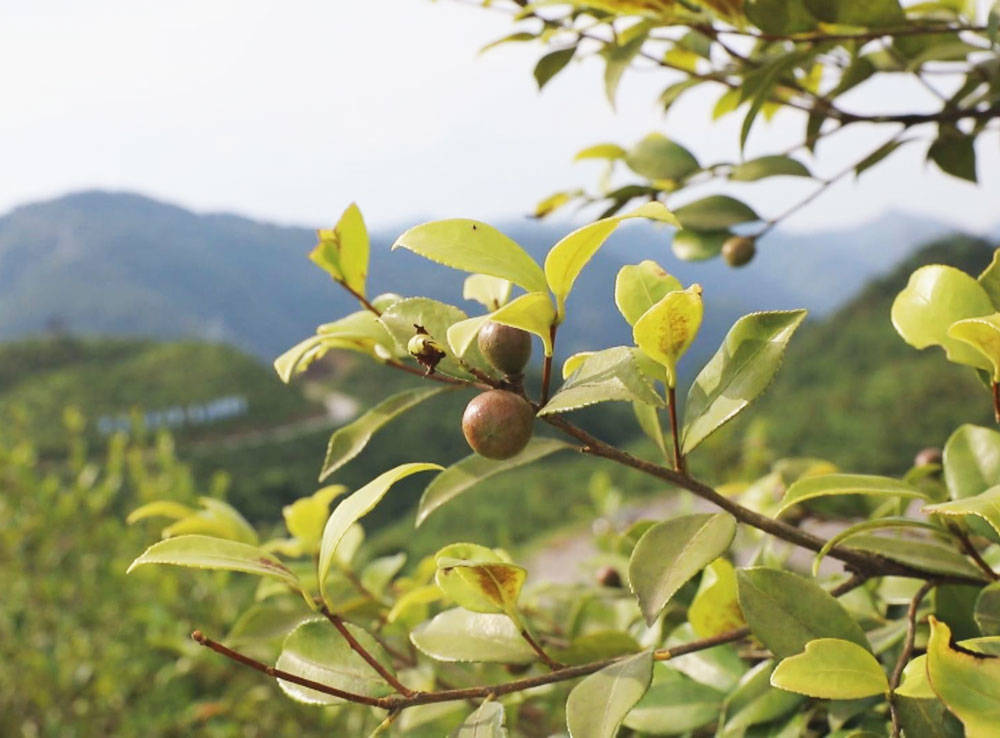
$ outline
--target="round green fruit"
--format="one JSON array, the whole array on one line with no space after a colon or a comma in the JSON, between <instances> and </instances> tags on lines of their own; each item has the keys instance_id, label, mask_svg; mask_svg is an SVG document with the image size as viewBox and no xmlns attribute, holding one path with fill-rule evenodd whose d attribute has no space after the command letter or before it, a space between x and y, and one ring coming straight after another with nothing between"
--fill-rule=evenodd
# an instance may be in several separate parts
<instances>
[{"instance_id":1,"label":"round green fruit","mask_svg":"<svg viewBox=\"0 0 1000 738\"><path fill-rule=\"evenodd\" d=\"M529 333L520 329L494 322L488 322L480 330L478 336L478 345L482 354L492 366L504 374L511 376L521 374L531 355L531 337Z\"/></svg>"},{"instance_id":2,"label":"round green fruit","mask_svg":"<svg viewBox=\"0 0 1000 738\"><path fill-rule=\"evenodd\" d=\"M732 267L740 267L750 262L753 258L756 252L755 239L747 237L738 236L734 236L727 239L723 244L721 253L727 264Z\"/></svg>"},{"instance_id":3,"label":"round green fruit","mask_svg":"<svg viewBox=\"0 0 1000 738\"><path fill-rule=\"evenodd\" d=\"M463 433L470 447L481 456L492 459L507 459L519 453L531 438L534 415L530 404L521 396L505 390L491 390L482 393L471 400L465 410L462 420Z\"/></svg>"}]
</instances>

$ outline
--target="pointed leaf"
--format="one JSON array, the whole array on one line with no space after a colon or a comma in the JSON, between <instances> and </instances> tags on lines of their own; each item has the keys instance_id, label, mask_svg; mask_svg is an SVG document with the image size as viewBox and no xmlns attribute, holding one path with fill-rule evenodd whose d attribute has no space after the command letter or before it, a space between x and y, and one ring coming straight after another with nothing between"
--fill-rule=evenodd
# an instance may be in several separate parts
<instances>
[{"instance_id":1,"label":"pointed leaf","mask_svg":"<svg viewBox=\"0 0 1000 738\"><path fill-rule=\"evenodd\" d=\"M424 257L450 267L474 273L480 273L508 280L530 291L546 291L545 276L541 269L527 253L511 239L487 224L467 219L453 219L432 222L411 228L399 237L392 248L406 248Z\"/></svg>"},{"instance_id":2,"label":"pointed leaf","mask_svg":"<svg viewBox=\"0 0 1000 738\"><path fill-rule=\"evenodd\" d=\"M557 313L547 292L530 292L520 296L493 313L489 316L490 320L524 330L539 336L543 343L545 356L551 356L553 351L551 333L552 327L558 323Z\"/></svg>"},{"instance_id":3,"label":"pointed leaf","mask_svg":"<svg viewBox=\"0 0 1000 738\"><path fill-rule=\"evenodd\" d=\"M887 693L889 689L888 679L880 664L868 650L852 642L835 638L821 638L808 642L803 653L783 659L776 667L770 679L772 685L781 689L817 698L839 700L858 699Z\"/></svg>"},{"instance_id":4,"label":"pointed leaf","mask_svg":"<svg viewBox=\"0 0 1000 738\"><path fill-rule=\"evenodd\" d=\"M318 576L321 594L325 596L325 580L334 561L334 555L338 545L349 528L362 517L372 510L396 482L412 474L429 470L439 470L444 467L430 463L410 463L400 465L380 475L339 503L328 520L324 529L318 561Z\"/></svg>"},{"instance_id":5,"label":"pointed leaf","mask_svg":"<svg viewBox=\"0 0 1000 738\"><path fill-rule=\"evenodd\" d=\"M566 719L571 738L614 738L618 728L624 718L639 701L649 688L652 675L653 658L650 650L631 657L620 660L585 678L571 691L566 704Z\"/></svg>"},{"instance_id":6,"label":"pointed leaf","mask_svg":"<svg viewBox=\"0 0 1000 738\"><path fill-rule=\"evenodd\" d=\"M570 62L576 51L576 46L556 50L546 54L539 59L535 66L533 74L540 90L560 71Z\"/></svg>"},{"instance_id":7,"label":"pointed leaf","mask_svg":"<svg viewBox=\"0 0 1000 738\"><path fill-rule=\"evenodd\" d=\"M333 230L318 230L319 242L309 256L312 261L325 270L337 281L342 282L360 295L364 295L369 259L369 238L363 218L356 204L352 203L343 213Z\"/></svg>"},{"instance_id":8,"label":"pointed leaf","mask_svg":"<svg viewBox=\"0 0 1000 738\"><path fill-rule=\"evenodd\" d=\"M926 498L927 494L901 481L892 478L873 475L847 474L824 474L816 476L810 476L797 480L787 490L780 503L776 516L793 506L807 500L827 496L856 494L879 497Z\"/></svg>"},{"instance_id":9,"label":"pointed leaf","mask_svg":"<svg viewBox=\"0 0 1000 738\"><path fill-rule=\"evenodd\" d=\"M152 545L128 566L128 573L140 565L161 564L210 569L217 569L242 572L278 579L296 590L301 590L301 584L296 576L280 560L257 547L235 541L200 535L185 535L167 539Z\"/></svg>"},{"instance_id":10,"label":"pointed leaf","mask_svg":"<svg viewBox=\"0 0 1000 738\"><path fill-rule=\"evenodd\" d=\"M951 546L935 542L910 538L895 538L864 534L851 537L848 548L863 550L883 555L925 570L946 575L952 575L975 579L982 578L982 572Z\"/></svg>"},{"instance_id":11,"label":"pointed leaf","mask_svg":"<svg viewBox=\"0 0 1000 738\"><path fill-rule=\"evenodd\" d=\"M761 567L738 570L737 576L740 607L753 634L778 657L792 656L803 651L807 643L818 638L839 638L869 649L865 634L840 602L813 582L790 572Z\"/></svg>"},{"instance_id":12,"label":"pointed leaf","mask_svg":"<svg viewBox=\"0 0 1000 738\"><path fill-rule=\"evenodd\" d=\"M688 348L696 335L702 319L703 309L700 285L693 285L685 290L670 292L644 313L636 322L633 328L633 337L637 346L648 356L666 368L668 385L673 388L676 384L676 366L679 359Z\"/></svg>"},{"instance_id":13,"label":"pointed leaf","mask_svg":"<svg viewBox=\"0 0 1000 738\"><path fill-rule=\"evenodd\" d=\"M665 406L649 379L643 374L636 359L636 350L629 347L617 347L593 353L584 358L580 365L544 407L538 412L539 416L569 411L605 401L636 401L659 407Z\"/></svg>"},{"instance_id":14,"label":"pointed leaf","mask_svg":"<svg viewBox=\"0 0 1000 738\"><path fill-rule=\"evenodd\" d=\"M676 209L673 214L680 221L682 228L701 231L722 230L741 223L761 220L756 212L744 203L729 196L721 195L713 195L693 202Z\"/></svg>"},{"instance_id":15,"label":"pointed leaf","mask_svg":"<svg viewBox=\"0 0 1000 738\"><path fill-rule=\"evenodd\" d=\"M965 727L967 738L991 738L996 735L996 729L1000 722L1000 657L979 655L965 650L957 650L950 645L951 633L949 626L930 616L931 633L927 648L927 674L934 691L945 704L962 722Z\"/></svg>"},{"instance_id":16,"label":"pointed leaf","mask_svg":"<svg viewBox=\"0 0 1000 738\"><path fill-rule=\"evenodd\" d=\"M665 180L680 181L700 168L698 161L687 149L662 135L653 132L642 139L625 155L625 162L629 168L641 176L654 181Z\"/></svg>"},{"instance_id":17,"label":"pointed leaf","mask_svg":"<svg viewBox=\"0 0 1000 738\"><path fill-rule=\"evenodd\" d=\"M415 628L410 635L411 642L423 653L438 661L491 662L514 664L523 664L535 662L538 657L521 635L518 628L507 615L475 613L461 608L454 608L440 613L431 620Z\"/></svg>"},{"instance_id":18,"label":"pointed leaf","mask_svg":"<svg viewBox=\"0 0 1000 738\"><path fill-rule=\"evenodd\" d=\"M659 203L649 203L627 214L602 219L582 227L566 236L551 248L545 260L544 270L549 287L556 297L560 322L565 314L565 302L578 275L597 251L624 220L639 217L643 217L678 225L676 220L666 207Z\"/></svg>"},{"instance_id":19,"label":"pointed leaf","mask_svg":"<svg viewBox=\"0 0 1000 738\"><path fill-rule=\"evenodd\" d=\"M452 734L452 738L507 738L508 733L505 727L505 712L502 704L495 701L486 701L463 721L462 725Z\"/></svg>"},{"instance_id":20,"label":"pointed leaf","mask_svg":"<svg viewBox=\"0 0 1000 738\"><path fill-rule=\"evenodd\" d=\"M275 665L280 670L346 691L370 697L379 697L391 694L393 690L325 619L312 619L299 626L288 635ZM341 698L279 679L279 685L286 695L296 701L317 705L333 705L345 703ZM391 671L391 661L381 645L367 631L349 622L346 626L354 638L373 656Z\"/></svg>"},{"instance_id":21,"label":"pointed leaf","mask_svg":"<svg viewBox=\"0 0 1000 738\"><path fill-rule=\"evenodd\" d=\"M1000 486L995 486L978 495L948 502L924 506L921 512L942 515L963 517L967 515L972 515L980 518L987 522L1000 535Z\"/></svg>"},{"instance_id":22,"label":"pointed leaf","mask_svg":"<svg viewBox=\"0 0 1000 738\"><path fill-rule=\"evenodd\" d=\"M636 265L626 265L619 270L615 285L615 303L630 327L651 307L664 297L667 293L684 289L681 283L660 267L655 261L645 260Z\"/></svg>"},{"instance_id":23,"label":"pointed leaf","mask_svg":"<svg viewBox=\"0 0 1000 738\"><path fill-rule=\"evenodd\" d=\"M557 451L575 448L569 444L555 439L537 437L531 439L523 450L513 457L503 460L492 460L475 454L468 456L446 469L431 482L425 490L420 501L416 517L416 526L421 525L432 512L489 477L533 462Z\"/></svg>"},{"instance_id":24,"label":"pointed leaf","mask_svg":"<svg viewBox=\"0 0 1000 738\"><path fill-rule=\"evenodd\" d=\"M887 517L870 520L864 520L848 527L831 537L815 555L812 568L813 577L818 575L820 563L832 548L853 537L869 531L897 528L919 528L933 531L939 534L943 532L939 526L925 522L903 517Z\"/></svg>"},{"instance_id":25,"label":"pointed leaf","mask_svg":"<svg viewBox=\"0 0 1000 738\"><path fill-rule=\"evenodd\" d=\"M948 336L947 330L955 321L992 314L994 309L986 290L968 274L952 267L941 265L929 265L916 270L911 276L907 286L896 298L892 306L891 317L894 328L906 342L919 349L934 345L943 347L949 360L983 369L990 369L990 363L977 351L963 342Z\"/></svg>"},{"instance_id":26,"label":"pointed leaf","mask_svg":"<svg viewBox=\"0 0 1000 738\"><path fill-rule=\"evenodd\" d=\"M654 525L640 538L632 552L629 563L629 581L632 590L636 595L647 623L651 625L678 589L706 566L727 550L735 535L737 526L736 519L727 513L686 515Z\"/></svg>"},{"instance_id":27,"label":"pointed leaf","mask_svg":"<svg viewBox=\"0 0 1000 738\"><path fill-rule=\"evenodd\" d=\"M342 466L360 454L375 433L391 420L433 396L441 393L444 388L419 388L407 390L390 396L352 422L340 428L333 433L329 441L319 480L322 481Z\"/></svg>"},{"instance_id":28,"label":"pointed leaf","mask_svg":"<svg viewBox=\"0 0 1000 738\"><path fill-rule=\"evenodd\" d=\"M788 341L806 316L805 310L752 313L739 319L728 332L719 349L697 376L690 388L685 406L682 435L683 453L688 453L698 446L702 441L744 409L766 389L779 369Z\"/></svg>"}]
</instances>

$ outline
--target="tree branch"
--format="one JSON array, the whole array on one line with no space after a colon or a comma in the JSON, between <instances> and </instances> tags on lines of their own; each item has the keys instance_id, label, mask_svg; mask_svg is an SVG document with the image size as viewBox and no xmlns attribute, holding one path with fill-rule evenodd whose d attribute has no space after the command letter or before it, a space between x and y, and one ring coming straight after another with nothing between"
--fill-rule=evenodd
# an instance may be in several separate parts
<instances>
[{"instance_id":1,"label":"tree branch","mask_svg":"<svg viewBox=\"0 0 1000 738\"><path fill-rule=\"evenodd\" d=\"M914 646L916 626L916 617L920 604L928 592L938 583L931 580L924 583L918 590L909 604L907 614L907 631L904 644L889 681L889 691L890 697L889 701L892 723L892 738L899 738L900 732L899 718L897 712L894 693L899 684L904 667L909 660Z\"/></svg>"},{"instance_id":2,"label":"tree branch","mask_svg":"<svg viewBox=\"0 0 1000 738\"><path fill-rule=\"evenodd\" d=\"M320 611L334 626L352 649L357 653L391 686L399 693L408 697L415 693L404 685L366 649L361 645L349 630L340 616L332 612L324 602L317 602Z\"/></svg>"}]
</instances>

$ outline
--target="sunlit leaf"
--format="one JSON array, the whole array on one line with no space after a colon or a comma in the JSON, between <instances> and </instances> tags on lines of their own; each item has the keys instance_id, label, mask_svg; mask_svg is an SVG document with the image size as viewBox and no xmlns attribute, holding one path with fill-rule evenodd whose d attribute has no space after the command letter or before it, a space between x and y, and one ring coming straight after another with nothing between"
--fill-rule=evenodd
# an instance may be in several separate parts
<instances>
[{"instance_id":1,"label":"sunlit leaf","mask_svg":"<svg viewBox=\"0 0 1000 738\"><path fill-rule=\"evenodd\" d=\"M809 476L798 480L789 487L782 499L776 515L781 513L793 506L808 500L826 496L847 495L862 495L878 497L926 498L927 494L899 480L875 475L839 474Z\"/></svg>"},{"instance_id":2,"label":"sunlit leaf","mask_svg":"<svg viewBox=\"0 0 1000 738\"><path fill-rule=\"evenodd\" d=\"M976 516L987 522L1000 535L1000 486L994 486L978 495L948 502L924 506L923 513L963 517L967 515Z\"/></svg>"},{"instance_id":3,"label":"sunlit leaf","mask_svg":"<svg viewBox=\"0 0 1000 738\"><path fill-rule=\"evenodd\" d=\"M962 722L965 727L967 738L991 738L996 735L996 729L1000 722L1000 657L982 655L966 650L958 650L951 645L951 632L948 625L930 616L931 634L927 646L927 674L934 691L945 704Z\"/></svg>"},{"instance_id":4,"label":"sunlit leaf","mask_svg":"<svg viewBox=\"0 0 1000 738\"><path fill-rule=\"evenodd\" d=\"M627 322L632 325L651 307L664 297L667 293L683 289L682 284L652 260L644 260L638 264L622 266L617 275L615 285L615 303Z\"/></svg>"},{"instance_id":5,"label":"sunlit leaf","mask_svg":"<svg viewBox=\"0 0 1000 738\"><path fill-rule=\"evenodd\" d=\"M784 659L777 665L770 678L771 684L779 688L816 698L841 700L862 698L887 693L889 689L888 679L880 664L870 651L853 642L834 638L821 638L806 643L804 652Z\"/></svg>"},{"instance_id":6,"label":"sunlit leaf","mask_svg":"<svg viewBox=\"0 0 1000 738\"><path fill-rule=\"evenodd\" d=\"M329 506L333 499L346 492L347 488L341 485L330 485L320 489L312 495L297 499L292 503L283 507L282 512L288 531L303 545L308 552L315 553L318 549L323 530L329 513Z\"/></svg>"},{"instance_id":7,"label":"sunlit leaf","mask_svg":"<svg viewBox=\"0 0 1000 738\"><path fill-rule=\"evenodd\" d=\"M483 274L473 274L466 278L463 284L463 299L477 301L489 310L496 310L508 301L512 285L509 280Z\"/></svg>"},{"instance_id":8,"label":"sunlit leaf","mask_svg":"<svg viewBox=\"0 0 1000 738\"><path fill-rule=\"evenodd\" d=\"M630 347L617 347L593 353L584 357L570 377L544 407L537 413L541 416L569 411L604 401L635 401L661 407L665 404L649 380L640 369L635 355L637 351Z\"/></svg>"},{"instance_id":9,"label":"sunlit leaf","mask_svg":"<svg viewBox=\"0 0 1000 738\"><path fill-rule=\"evenodd\" d=\"M961 320L954 323L947 330L947 337L964 342L982 354L992 368L992 382L1000 382L1000 313L994 313L986 316Z\"/></svg>"},{"instance_id":10,"label":"sunlit leaf","mask_svg":"<svg viewBox=\"0 0 1000 738\"><path fill-rule=\"evenodd\" d=\"M369 238L363 218L356 204L352 203L343 213L335 228L328 230L318 230L318 243L309 256L312 261L325 270L337 281L342 282L358 294L364 295L369 259Z\"/></svg>"},{"instance_id":11,"label":"sunlit leaf","mask_svg":"<svg viewBox=\"0 0 1000 738\"><path fill-rule=\"evenodd\" d=\"M633 337L637 345L645 354L665 367L668 385L673 388L676 384L676 366L679 359L688 348L696 335L702 319L703 309L700 285L693 285L685 290L669 292L638 319L633 327Z\"/></svg>"},{"instance_id":12,"label":"sunlit leaf","mask_svg":"<svg viewBox=\"0 0 1000 738\"><path fill-rule=\"evenodd\" d=\"M717 558L704 571L699 589L688 610L688 620L696 633L703 638L709 638L736 629L746 624L739 605L736 575L733 565L724 558Z\"/></svg>"},{"instance_id":13,"label":"sunlit leaf","mask_svg":"<svg viewBox=\"0 0 1000 738\"><path fill-rule=\"evenodd\" d=\"M538 657L524 639L515 623L507 615L476 613L460 608L454 608L440 613L431 620L416 627L410 634L410 640L420 651L438 661L494 662L516 664L533 663Z\"/></svg>"},{"instance_id":14,"label":"sunlit leaf","mask_svg":"<svg viewBox=\"0 0 1000 738\"><path fill-rule=\"evenodd\" d=\"M682 228L698 231L724 230L740 223L756 221L761 219L756 212L744 203L732 197L724 195L712 195L681 206L674 211L674 215L680 221Z\"/></svg>"},{"instance_id":15,"label":"sunlit leaf","mask_svg":"<svg viewBox=\"0 0 1000 738\"><path fill-rule=\"evenodd\" d=\"M537 335L542 341L546 357L551 355L553 350L551 334L552 327L557 324L558 320L557 312L547 292L530 292L520 296L493 313L488 317L494 322L515 327Z\"/></svg>"},{"instance_id":16,"label":"sunlit leaf","mask_svg":"<svg viewBox=\"0 0 1000 738\"><path fill-rule=\"evenodd\" d=\"M684 147L658 133L651 133L636 144L625 156L625 163L636 173L650 180L671 180L678 181L698 170L700 166L696 158Z\"/></svg>"}]
</instances>

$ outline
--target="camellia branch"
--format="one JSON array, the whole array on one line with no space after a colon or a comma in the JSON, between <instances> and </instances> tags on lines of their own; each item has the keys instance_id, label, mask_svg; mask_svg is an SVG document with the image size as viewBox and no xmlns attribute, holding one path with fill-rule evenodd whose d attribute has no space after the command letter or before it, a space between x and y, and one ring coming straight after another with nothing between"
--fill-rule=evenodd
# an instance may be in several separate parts
<instances>
[{"instance_id":1,"label":"camellia branch","mask_svg":"<svg viewBox=\"0 0 1000 738\"><path fill-rule=\"evenodd\" d=\"M548 401L549 397L554 350L557 328L557 324L550 325L550 340L551 352L544 357L541 389L540 406L544 406Z\"/></svg>"},{"instance_id":2,"label":"camellia branch","mask_svg":"<svg viewBox=\"0 0 1000 738\"><path fill-rule=\"evenodd\" d=\"M949 523L948 527L958 540L963 550L973 561L991 580L995 581L1000 580L1000 576L993 569L983 558L972 542L967 534L957 524Z\"/></svg>"},{"instance_id":3,"label":"camellia branch","mask_svg":"<svg viewBox=\"0 0 1000 738\"><path fill-rule=\"evenodd\" d=\"M679 433L677 413L676 391L674 387L667 387L668 408L672 440L673 444L674 464L676 471L682 474L685 473L685 468L684 459L680 447Z\"/></svg>"},{"instance_id":4,"label":"camellia branch","mask_svg":"<svg viewBox=\"0 0 1000 738\"><path fill-rule=\"evenodd\" d=\"M890 697L889 701L892 723L892 738L900 738L900 724L895 702L895 691L899 684L903 670L912 655L916 632L916 618L919 607L924 598L933 587L937 586L937 582L932 580L924 583L917 591L909 604L907 612L907 630L904 644L889 681L889 691Z\"/></svg>"}]
</instances>

